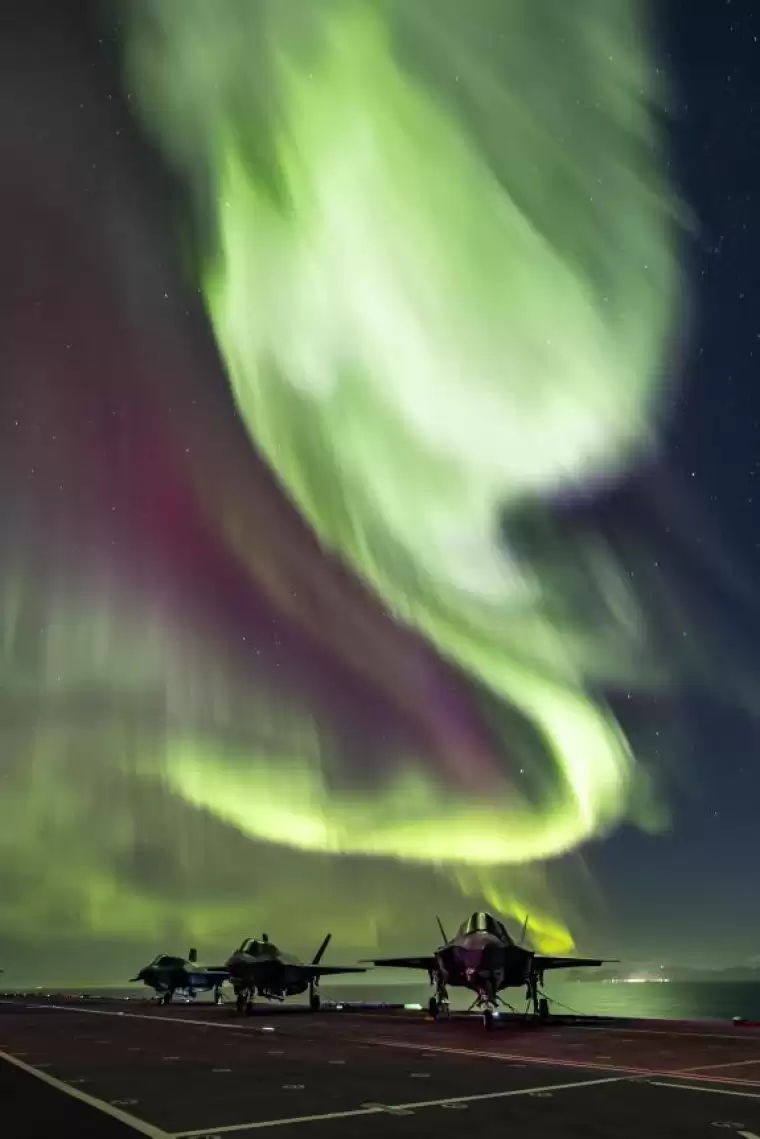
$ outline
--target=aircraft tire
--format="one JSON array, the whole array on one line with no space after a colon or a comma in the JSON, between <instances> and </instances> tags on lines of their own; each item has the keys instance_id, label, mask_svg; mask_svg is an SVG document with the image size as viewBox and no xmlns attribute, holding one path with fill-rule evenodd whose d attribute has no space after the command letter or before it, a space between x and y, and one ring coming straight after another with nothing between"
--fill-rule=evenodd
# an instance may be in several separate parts
<instances>
[{"instance_id":1,"label":"aircraft tire","mask_svg":"<svg viewBox=\"0 0 760 1139\"><path fill-rule=\"evenodd\" d=\"M439 1011L439 1005L437 1000L434 996L429 999L428 1008L428 1013L431 1018L437 1019Z\"/></svg>"},{"instance_id":2,"label":"aircraft tire","mask_svg":"<svg viewBox=\"0 0 760 1139\"><path fill-rule=\"evenodd\" d=\"M320 1011L321 1007L321 999L319 994L315 993L310 996L310 1010L314 1012Z\"/></svg>"},{"instance_id":3,"label":"aircraft tire","mask_svg":"<svg viewBox=\"0 0 760 1139\"><path fill-rule=\"evenodd\" d=\"M486 1031L493 1031L493 1011L490 1009L485 1009L483 1015L483 1020Z\"/></svg>"}]
</instances>

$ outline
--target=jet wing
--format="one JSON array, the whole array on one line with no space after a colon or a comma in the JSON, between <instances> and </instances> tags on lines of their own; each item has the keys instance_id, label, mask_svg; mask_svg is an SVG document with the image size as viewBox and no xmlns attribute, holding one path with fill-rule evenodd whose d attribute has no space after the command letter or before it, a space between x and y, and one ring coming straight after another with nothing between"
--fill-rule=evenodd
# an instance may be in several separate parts
<instances>
[{"instance_id":1,"label":"jet wing","mask_svg":"<svg viewBox=\"0 0 760 1139\"><path fill-rule=\"evenodd\" d=\"M594 967L598 967L608 963L620 963L609 959L601 959L581 958L534 955L533 960L535 966L542 971L563 968Z\"/></svg>"},{"instance_id":2,"label":"jet wing","mask_svg":"<svg viewBox=\"0 0 760 1139\"><path fill-rule=\"evenodd\" d=\"M433 956L426 956L422 957L406 957L375 959L371 959L369 963L376 966L381 966L418 969L430 972L436 968L436 958Z\"/></svg>"}]
</instances>

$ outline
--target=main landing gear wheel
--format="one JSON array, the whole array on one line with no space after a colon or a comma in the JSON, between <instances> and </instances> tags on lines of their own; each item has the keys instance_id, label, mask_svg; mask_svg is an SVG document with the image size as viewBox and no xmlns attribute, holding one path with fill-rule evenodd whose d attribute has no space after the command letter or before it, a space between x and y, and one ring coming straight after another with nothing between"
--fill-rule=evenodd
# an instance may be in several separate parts
<instances>
[{"instance_id":1,"label":"main landing gear wheel","mask_svg":"<svg viewBox=\"0 0 760 1139\"><path fill-rule=\"evenodd\" d=\"M526 998L530 1007L533 1016L538 1019L543 1021L550 1019L550 1012L549 1001L544 995L540 995L540 990L539 986L543 984L543 974L531 975L528 979L526 989Z\"/></svg>"},{"instance_id":2,"label":"main landing gear wheel","mask_svg":"<svg viewBox=\"0 0 760 1139\"><path fill-rule=\"evenodd\" d=\"M253 1009L253 999L247 993L238 993L236 1000L236 1011L246 1016L252 1015Z\"/></svg>"},{"instance_id":3,"label":"main landing gear wheel","mask_svg":"<svg viewBox=\"0 0 760 1139\"><path fill-rule=\"evenodd\" d=\"M317 979L315 979L310 982L308 991L309 995L309 1007L311 1012L318 1012L321 1007L321 999L317 987Z\"/></svg>"},{"instance_id":4,"label":"main landing gear wheel","mask_svg":"<svg viewBox=\"0 0 760 1139\"><path fill-rule=\"evenodd\" d=\"M435 994L430 997L428 1004L428 1014L433 1019L437 1019L442 1013L450 1017L450 1008L448 990L440 977L436 978L434 973L433 979L437 981Z\"/></svg>"},{"instance_id":5,"label":"main landing gear wheel","mask_svg":"<svg viewBox=\"0 0 760 1139\"><path fill-rule=\"evenodd\" d=\"M223 1001L223 997L220 989L215 988L213 992L213 1003L216 1005L220 1005Z\"/></svg>"},{"instance_id":6,"label":"main landing gear wheel","mask_svg":"<svg viewBox=\"0 0 760 1139\"><path fill-rule=\"evenodd\" d=\"M493 1010L487 1007L483 1012L483 1020L484 1026L487 1031L493 1031L493 1021L494 1017Z\"/></svg>"}]
</instances>

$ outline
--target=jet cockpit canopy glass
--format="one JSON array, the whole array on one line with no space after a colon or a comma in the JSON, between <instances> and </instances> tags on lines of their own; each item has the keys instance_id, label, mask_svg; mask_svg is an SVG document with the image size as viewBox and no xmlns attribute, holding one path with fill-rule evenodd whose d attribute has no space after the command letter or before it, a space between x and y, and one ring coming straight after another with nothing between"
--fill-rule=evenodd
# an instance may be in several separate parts
<instances>
[{"instance_id":1,"label":"jet cockpit canopy glass","mask_svg":"<svg viewBox=\"0 0 760 1139\"><path fill-rule=\"evenodd\" d=\"M459 930L459 935L464 935L482 932L509 941L510 939L505 926L490 913L482 911L476 911L462 925Z\"/></svg>"},{"instance_id":2,"label":"jet cockpit canopy glass","mask_svg":"<svg viewBox=\"0 0 760 1139\"><path fill-rule=\"evenodd\" d=\"M263 940L255 938L249 938L243 944L240 951L250 956L275 958L278 954L277 947L267 939Z\"/></svg>"}]
</instances>

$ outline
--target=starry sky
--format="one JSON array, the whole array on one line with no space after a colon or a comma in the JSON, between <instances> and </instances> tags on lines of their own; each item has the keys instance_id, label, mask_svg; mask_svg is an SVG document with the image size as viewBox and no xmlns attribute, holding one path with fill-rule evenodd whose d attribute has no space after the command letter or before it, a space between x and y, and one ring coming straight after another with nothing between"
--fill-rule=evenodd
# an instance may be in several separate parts
<instances>
[{"instance_id":1,"label":"starry sky","mask_svg":"<svg viewBox=\"0 0 760 1139\"><path fill-rule=\"evenodd\" d=\"M760 110L756 65L760 28L749 4L732 1L715 5L669 3L665 37L668 49L664 61L677 82L671 159L684 194L698 217L698 231L686 254L695 310L665 454L666 469L688 499L688 516L673 504L668 509L668 526L682 529L687 566L706 567L713 586L698 619L705 622L714 613L723 624L726 652L741 666L719 699L702 699L691 694L680 700L673 829L651 842L622 831L587 859L607 898L608 917L642 953L651 952L651 937L661 935L667 948L698 964L715 964L726 958L741 960L756 955L760 931L751 899L752 866L757 864L759 841L754 815L758 798L756 688L756 580L759 555L757 478L760 413L755 378L760 355L757 190L757 145Z\"/></svg>"},{"instance_id":2,"label":"starry sky","mask_svg":"<svg viewBox=\"0 0 760 1139\"><path fill-rule=\"evenodd\" d=\"M527 911L537 947L700 965L743 962L760 952L760 923L752 885L758 863L756 485L760 410L753 383L760 338L756 203L760 26L748 3L668 4L642 47L643 5L622 3L619 16L574 15L546 0L539 19L519 3L445 3L437 31L425 0L408 21L397 1L321 0L305 32L260 0L227 4L228 19L206 19L210 4L137 4L70 7L39 2L11 7L2 60L2 418L0 430L0 965L25 980L112 980L157 950L221 953L260 927L303 954L331 928L341 956L430 949L438 911L449 926L483 904L519 924Z\"/></svg>"}]
</instances>

